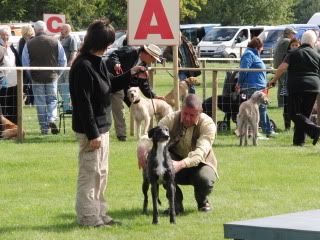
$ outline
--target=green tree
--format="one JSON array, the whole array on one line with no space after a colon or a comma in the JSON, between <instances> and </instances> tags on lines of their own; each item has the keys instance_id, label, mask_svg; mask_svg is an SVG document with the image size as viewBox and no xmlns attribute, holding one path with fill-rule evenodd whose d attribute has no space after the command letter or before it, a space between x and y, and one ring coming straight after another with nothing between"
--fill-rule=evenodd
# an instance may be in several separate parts
<instances>
[{"instance_id":1,"label":"green tree","mask_svg":"<svg viewBox=\"0 0 320 240\"><path fill-rule=\"evenodd\" d=\"M320 12L320 1L310 0L298 0L295 6L294 5L295 21L297 23L307 23L310 18L314 13L319 12Z\"/></svg>"},{"instance_id":2,"label":"green tree","mask_svg":"<svg viewBox=\"0 0 320 240\"><path fill-rule=\"evenodd\" d=\"M197 21L202 22L220 23L223 25L247 25L245 24L254 25L252 24L275 25L279 24L290 23L293 19L293 10L294 0L284 0L280 1L276 0L244 0L240 1L228 0L208 0L208 4L199 14Z\"/></svg>"}]
</instances>

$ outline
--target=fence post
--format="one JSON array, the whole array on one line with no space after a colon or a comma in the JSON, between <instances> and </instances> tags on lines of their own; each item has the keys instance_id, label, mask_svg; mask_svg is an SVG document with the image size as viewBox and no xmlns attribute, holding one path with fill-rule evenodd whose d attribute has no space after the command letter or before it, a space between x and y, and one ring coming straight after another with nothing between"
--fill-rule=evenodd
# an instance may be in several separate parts
<instances>
[{"instance_id":1,"label":"fence post","mask_svg":"<svg viewBox=\"0 0 320 240\"><path fill-rule=\"evenodd\" d=\"M180 105L179 98L180 100L179 86L179 82L178 69L179 71L178 62L178 46L176 45L174 46L173 47L173 70L174 80L175 104L175 110L180 110Z\"/></svg>"},{"instance_id":2,"label":"fence post","mask_svg":"<svg viewBox=\"0 0 320 240\"><path fill-rule=\"evenodd\" d=\"M202 87L203 91L203 100L207 99L206 98L206 71L204 70L202 70L202 75L203 89ZM206 60L205 60L201 62L202 64L202 68L206 68Z\"/></svg>"},{"instance_id":3,"label":"fence post","mask_svg":"<svg viewBox=\"0 0 320 240\"><path fill-rule=\"evenodd\" d=\"M317 97L316 101L317 105L317 125L320 125L320 94L318 94Z\"/></svg>"},{"instance_id":4,"label":"fence post","mask_svg":"<svg viewBox=\"0 0 320 240\"><path fill-rule=\"evenodd\" d=\"M216 71L212 71L212 117L213 121L217 124L217 105L218 87L218 81L217 76L218 78L218 72Z\"/></svg>"},{"instance_id":5,"label":"fence post","mask_svg":"<svg viewBox=\"0 0 320 240\"><path fill-rule=\"evenodd\" d=\"M156 72L156 71L152 69L149 73L149 83L152 89L154 89L154 75ZM150 123L150 128L153 128L154 119L152 116Z\"/></svg>"},{"instance_id":6,"label":"fence post","mask_svg":"<svg viewBox=\"0 0 320 240\"><path fill-rule=\"evenodd\" d=\"M18 142L22 143L23 141L24 136L23 131L23 71L21 70L17 70L17 115L18 133Z\"/></svg>"}]
</instances>

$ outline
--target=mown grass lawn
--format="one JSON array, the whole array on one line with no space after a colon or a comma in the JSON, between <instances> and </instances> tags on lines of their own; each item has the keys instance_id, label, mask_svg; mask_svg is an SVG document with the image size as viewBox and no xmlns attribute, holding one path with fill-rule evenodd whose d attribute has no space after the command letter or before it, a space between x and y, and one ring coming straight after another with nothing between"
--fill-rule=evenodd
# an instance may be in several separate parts
<instances>
[{"instance_id":1,"label":"mown grass lawn","mask_svg":"<svg viewBox=\"0 0 320 240\"><path fill-rule=\"evenodd\" d=\"M70 128L70 119L67 119L67 133L56 136L40 136L34 115L34 108L25 108L25 114L27 135L23 145L12 141L0 141L0 239L142 239L212 239L223 240L223 223L244 219L254 218L319 208L320 191L319 187L320 151L319 146L312 146L310 139L304 148L291 146L292 132L282 132L275 138L265 141L260 141L258 147L238 147L239 140L231 133L218 134L213 147L219 161L220 180L216 183L214 193L209 197L215 211L205 214L197 212L192 187L183 187L185 214L178 216L176 225L169 224L169 219L161 214L159 226L152 225L151 206L148 216L142 215L141 173L138 169L135 152L136 138L131 136L127 142L117 142L113 128L111 132L110 169L108 187L106 194L109 206L109 214L124 224L119 227L97 229L79 227L76 223L76 218L74 209L77 171L77 143ZM157 92L164 95L171 87L172 79L166 74L158 72L156 79ZM275 120L281 131L283 127L282 118L282 110L276 107L275 90L271 90L272 102L269 111L271 118ZM162 210L167 209L167 202L161 189ZM218 120L223 119L223 113L219 112ZM202 92L200 89L196 92L201 96ZM224 76L219 75L221 82Z\"/></svg>"}]
</instances>

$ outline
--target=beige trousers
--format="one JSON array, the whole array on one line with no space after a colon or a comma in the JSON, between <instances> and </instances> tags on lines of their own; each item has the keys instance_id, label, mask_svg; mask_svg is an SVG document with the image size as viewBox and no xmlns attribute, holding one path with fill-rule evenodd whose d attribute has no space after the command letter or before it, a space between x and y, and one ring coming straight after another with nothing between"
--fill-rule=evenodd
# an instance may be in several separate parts
<instances>
[{"instance_id":1,"label":"beige trousers","mask_svg":"<svg viewBox=\"0 0 320 240\"><path fill-rule=\"evenodd\" d=\"M104 197L104 193L107 185L108 169L109 139L109 132L101 134L102 143L100 148L96 150L92 150L89 145L89 141L85 134L76 133L76 136L79 142L79 169L77 185L76 208L77 218L79 225L92 226L103 224L104 219L108 218L106 215L106 202Z\"/></svg>"},{"instance_id":2,"label":"beige trousers","mask_svg":"<svg viewBox=\"0 0 320 240\"><path fill-rule=\"evenodd\" d=\"M111 94L111 98L112 112L114 125L117 137L118 136L126 136L126 130L125 113L125 109L123 100L124 98L124 94L123 90L122 90Z\"/></svg>"}]
</instances>

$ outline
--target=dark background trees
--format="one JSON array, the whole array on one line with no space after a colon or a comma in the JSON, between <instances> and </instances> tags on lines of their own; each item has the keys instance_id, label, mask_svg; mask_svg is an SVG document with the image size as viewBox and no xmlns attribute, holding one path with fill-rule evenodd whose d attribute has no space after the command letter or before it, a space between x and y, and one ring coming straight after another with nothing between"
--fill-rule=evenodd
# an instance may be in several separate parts
<instances>
[{"instance_id":1,"label":"dark background trees","mask_svg":"<svg viewBox=\"0 0 320 240\"><path fill-rule=\"evenodd\" d=\"M320 0L315 0L243 0L239 1L229 0L180 0L180 13L181 23L220 23L223 25L251 25L255 24L268 25L273 25L289 23L306 23L315 12L320 11ZM67 22L72 24L75 29L84 29L95 19L106 17L110 19L115 27L125 29L127 25L127 0L62 0L35 0L31 1L21 0L0 0L0 23L20 21L25 22L35 21L43 18L43 13L53 13L66 14Z\"/></svg>"}]
</instances>

